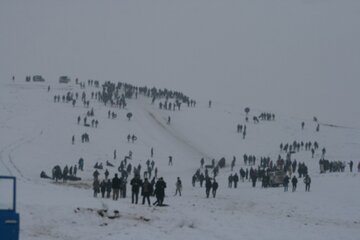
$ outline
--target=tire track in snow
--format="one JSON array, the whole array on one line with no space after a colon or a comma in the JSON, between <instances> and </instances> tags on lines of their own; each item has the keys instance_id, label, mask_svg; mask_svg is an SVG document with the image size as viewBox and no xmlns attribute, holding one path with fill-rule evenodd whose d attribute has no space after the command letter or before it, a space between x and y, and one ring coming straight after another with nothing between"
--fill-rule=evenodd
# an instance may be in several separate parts
<instances>
[{"instance_id":1,"label":"tire track in snow","mask_svg":"<svg viewBox=\"0 0 360 240\"><path fill-rule=\"evenodd\" d=\"M202 157L205 157L209 159L211 159L214 157L211 157L207 154L198 149L187 140L186 140L183 138L172 129L170 129L161 121L155 116L156 115L148 110L147 111L147 112L150 117L156 124L162 128L172 137L176 140L181 143L185 146L190 149L197 154Z\"/></svg>"},{"instance_id":2,"label":"tire track in snow","mask_svg":"<svg viewBox=\"0 0 360 240\"><path fill-rule=\"evenodd\" d=\"M32 135L33 136L27 138L23 137L19 139L8 145L0 151L0 159L3 164L11 175L16 176L14 175L12 170L13 170L23 179L27 181L28 181L32 180L27 177L25 177L21 170L16 164L13 160L12 155L13 152L17 149L26 144L28 144L34 141L37 137L42 135L43 131L41 130L40 134ZM3 157L4 153L7 153L8 159L8 164L5 164L4 158Z\"/></svg>"},{"instance_id":3,"label":"tire track in snow","mask_svg":"<svg viewBox=\"0 0 360 240\"><path fill-rule=\"evenodd\" d=\"M9 172L10 176L13 176L12 171L10 169L5 163L3 159L3 152L4 152L6 147L0 150L0 161L7 171Z\"/></svg>"}]
</instances>

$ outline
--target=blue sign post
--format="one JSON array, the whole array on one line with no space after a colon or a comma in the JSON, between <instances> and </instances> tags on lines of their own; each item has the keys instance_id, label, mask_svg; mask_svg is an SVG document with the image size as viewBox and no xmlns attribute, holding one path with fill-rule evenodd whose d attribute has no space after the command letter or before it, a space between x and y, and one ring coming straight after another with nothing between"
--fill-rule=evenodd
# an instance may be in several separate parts
<instances>
[{"instance_id":1,"label":"blue sign post","mask_svg":"<svg viewBox=\"0 0 360 240\"><path fill-rule=\"evenodd\" d=\"M0 176L0 239L5 240L19 240L19 228L20 222L19 215L16 211L16 178L9 176Z\"/></svg>"}]
</instances>

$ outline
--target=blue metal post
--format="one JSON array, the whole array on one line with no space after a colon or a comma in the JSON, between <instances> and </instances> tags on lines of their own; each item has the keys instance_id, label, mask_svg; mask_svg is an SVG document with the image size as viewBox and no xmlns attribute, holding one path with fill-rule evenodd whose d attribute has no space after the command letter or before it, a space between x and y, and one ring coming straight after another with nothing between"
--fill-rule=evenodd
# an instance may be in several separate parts
<instances>
[{"instance_id":1,"label":"blue metal post","mask_svg":"<svg viewBox=\"0 0 360 240\"><path fill-rule=\"evenodd\" d=\"M3 179L13 180L13 209L3 209L5 210L0 209L0 237L1 239L12 240L18 240L19 238L19 234L20 218L18 213L16 213L16 178L11 176L0 176L0 180Z\"/></svg>"}]
</instances>

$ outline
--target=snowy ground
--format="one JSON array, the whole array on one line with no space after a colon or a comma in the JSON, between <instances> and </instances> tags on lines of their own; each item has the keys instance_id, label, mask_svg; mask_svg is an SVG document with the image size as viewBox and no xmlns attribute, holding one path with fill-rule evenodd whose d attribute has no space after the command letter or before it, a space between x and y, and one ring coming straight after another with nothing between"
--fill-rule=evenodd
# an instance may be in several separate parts
<instances>
[{"instance_id":1,"label":"snowy ground","mask_svg":"<svg viewBox=\"0 0 360 240\"><path fill-rule=\"evenodd\" d=\"M279 114L274 122L248 123L248 136L244 141L235 130L236 123L244 121L244 114L236 108L214 105L210 110L205 103L198 103L197 108L188 108L175 112L162 111L150 103L149 99L141 97L137 100L130 100L128 110L111 109L118 112L118 119L107 119L108 108L92 101L96 117L100 122L99 128L86 128L76 124L77 115L83 116L88 109L78 105L74 108L70 104L53 102L53 94L62 94L69 90L82 92L75 84L67 85L51 84L51 92L46 91L48 84L25 83L2 83L1 88L1 136L7 136L1 138L1 174L17 176L18 180L18 211L21 215L21 239L125 239L182 239L186 238L213 239L237 239L241 236L246 239L304 239L359 239L360 209L358 187L360 183L359 173L350 173L347 167L345 172L320 175L317 161L319 154L313 160L309 152L295 153L294 158L307 164L312 178L311 193L306 193L301 179L296 193L284 193L282 188L262 189L259 185L254 189L249 182L241 183L238 189L227 189L227 177L230 173L229 166L221 170L219 178L220 188L215 199L206 199L204 189L191 187L191 176L199 166L201 157L218 159L224 156L228 161L237 156L236 171L243 165L242 155L246 153L275 158L279 153L279 142L318 140L320 147L326 147L328 159L346 161L359 159L360 151L357 146L360 138L359 129L321 126L321 132L315 133L315 125L309 116L304 131L300 127L301 119L290 118ZM129 197L116 202L111 200L92 197L91 184L92 167L97 161L105 163L107 159L119 165L119 160L112 160L113 149L117 149L118 159L133 151L133 164L144 163L149 158L151 146L155 151L154 159L161 175L168 184L166 202L171 206L164 208L132 205ZM81 155L85 160L85 171L78 174L84 179L78 184L59 184L39 178L40 170L44 170L49 174L54 165L75 164ZM112 220L102 218L90 209L120 210L121 218ZM183 197L173 197L177 175L184 181ZM90 136L90 143L85 144L79 143L79 135L86 131ZM128 133L135 133L139 139L135 144L127 143L126 137ZM174 155L174 167L167 166L167 155ZM134 112L133 120L128 121L125 116L128 111ZM173 118L170 126L165 123L169 113ZM75 145L70 144L73 133L76 137ZM88 87L85 91L92 92L93 88ZM114 171L110 169L112 177Z\"/></svg>"},{"instance_id":2,"label":"snowy ground","mask_svg":"<svg viewBox=\"0 0 360 240\"><path fill-rule=\"evenodd\" d=\"M327 150L326 158L348 162L353 159L355 170L360 158L359 89L360 67L360 1L356 0L239 0L184 0L180 1L146 0L129 1L65 0L1 0L0 6L0 174L16 176L18 181L18 211L21 216L21 240L42 239L236 239L359 239L360 233L359 172L350 173L347 165L344 173L319 174L319 151L313 160L309 152L301 152L294 155L297 160L307 164L312 178L311 193L305 193L302 181L295 193L284 193L282 188L252 188L249 182L241 183L237 190L227 188L227 178L230 173L229 167L222 169L218 178L220 186L216 199L205 199L205 189L191 187L191 177L199 166L202 156L208 161L225 157L228 164L234 155L237 159L235 170L243 166L243 153L277 158L280 142L316 141ZM198 101L195 108L182 107L182 111L170 112L160 110L144 97L129 101L126 110L113 109L119 116L112 121L106 117L109 109L91 100L91 104L100 123L97 129L77 125L76 118L89 110L78 104L74 107L69 104L53 102L53 95L82 91L73 81L68 85L60 85L56 81L60 75L68 75L73 79L129 82L134 85L173 89L181 91ZM113 161L116 165L131 149L134 163L144 165L150 154L151 146L155 151L154 161L168 185L166 201L171 207L163 208L132 205L129 198L115 202L107 199L93 198L90 186L95 162ZM54 165L75 165L80 157L85 158L85 171L78 173L83 180L79 183L58 184L39 178L41 169L49 174ZM251 107L250 116L265 112L276 113L276 121L247 124L247 135L245 141L236 131L236 125L245 121L244 107ZM90 209L119 210L121 217L113 220L101 218ZM43 74L47 83L25 83L25 75ZM173 197L177 176L183 180L183 197ZM90 143L82 144L78 140L85 131L90 134ZM320 132L316 132L312 116L317 116L321 124ZM136 143L127 143L127 134L138 135ZM167 166L168 155L174 156L174 167ZM125 116L130 111L135 115L130 122ZM171 114L171 125L166 124L167 116ZM72 135L76 136L76 145L71 144ZM112 160L114 148L119 158ZM306 128L302 131L300 125L303 120ZM208 109L209 98L214 105ZM95 89L86 87L87 94ZM116 170L109 169L112 177ZM46 92L49 84L52 91Z\"/></svg>"}]
</instances>

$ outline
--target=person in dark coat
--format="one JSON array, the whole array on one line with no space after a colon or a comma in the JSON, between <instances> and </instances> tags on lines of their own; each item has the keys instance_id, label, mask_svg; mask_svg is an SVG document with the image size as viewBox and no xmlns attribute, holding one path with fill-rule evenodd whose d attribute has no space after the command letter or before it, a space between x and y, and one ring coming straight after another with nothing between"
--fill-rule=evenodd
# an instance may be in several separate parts
<instances>
[{"instance_id":1,"label":"person in dark coat","mask_svg":"<svg viewBox=\"0 0 360 240\"><path fill-rule=\"evenodd\" d=\"M351 161L349 162L350 172L352 172L353 166L353 161Z\"/></svg>"},{"instance_id":2,"label":"person in dark coat","mask_svg":"<svg viewBox=\"0 0 360 240\"><path fill-rule=\"evenodd\" d=\"M192 177L192 186L195 187L195 184L197 180L197 177L195 173Z\"/></svg>"},{"instance_id":3,"label":"person in dark coat","mask_svg":"<svg viewBox=\"0 0 360 240\"><path fill-rule=\"evenodd\" d=\"M101 192L100 191L100 182L98 178L95 178L93 182L94 197L96 198L97 197L97 193Z\"/></svg>"},{"instance_id":4,"label":"person in dark coat","mask_svg":"<svg viewBox=\"0 0 360 240\"><path fill-rule=\"evenodd\" d=\"M174 195L175 196L176 196L178 192L181 197L182 183L179 177L177 177L177 180L175 186L176 184L176 191Z\"/></svg>"},{"instance_id":5,"label":"person in dark coat","mask_svg":"<svg viewBox=\"0 0 360 240\"><path fill-rule=\"evenodd\" d=\"M83 171L84 162L83 158L80 158L78 162L79 168L79 170Z\"/></svg>"},{"instance_id":6,"label":"person in dark coat","mask_svg":"<svg viewBox=\"0 0 360 240\"><path fill-rule=\"evenodd\" d=\"M201 189L203 185L203 181L205 180L205 177L203 173L201 173L199 178L200 184Z\"/></svg>"},{"instance_id":7,"label":"person in dark coat","mask_svg":"<svg viewBox=\"0 0 360 240\"><path fill-rule=\"evenodd\" d=\"M155 193L157 200L157 205L162 207L164 199L165 195L166 182L164 181L162 177L161 176L157 182L156 181L155 188Z\"/></svg>"},{"instance_id":8,"label":"person in dark coat","mask_svg":"<svg viewBox=\"0 0 360 240\"><path fill-rule=\"evenodd\" d=\"M236 172L233 176L234 188L237 188L237 184L239 180L239 178Z\"/></svg>"},{"instance_id":9,"label":"person in dark coat","mask_svg":"<svg viewBox=\"0 0 360 240\"><path fill-rule=\"evenodd\" d=\"M107 184L105 180L105 179L101 181L100 185L100 189L102 196L103 199L105 196L106 188L106 184Z\"/></svg>"},{"instance_id":10,"label":"person in dark coat","mask_svg":"<svg viewBox=\"0 0 360 240\"><path fill-rule=\"evenodd\" d=\"M228 178L228 187L231 188L232 187L233 177L231 173Z\"/></svg>"},{"instance_id":11,"label":"person in dark coat","mask_svg":"<svg viewBox=\"0 0 360 240\"><path fill-rule=\"evenodd\" d=\"M209 198L210 191L212 187L212 183L209 177L208 176L205 180L206 197Z\"/></svg>"},{"instance_id":12,"label":"person in dark coat","mask_svg":"<svg viewBox=\"0 0 360 240\"><path fill-rule=\"evenodd\" d=\"M93 175L94 179L98 178L98 177L100 173L96 170L93 172Z\"/></svg>"},{"instance_id":13,"label":"person in dark coat","mask_svg":"<svg viewBox=\"0 0 360 240\"><path fill-rule=\"evenodd\" d=\"M68 178L68 174L69 170L68 171L68 166L66 165L63 170L63 182L66 182L67 178Z\"/></svg>"},{"instance_id":14,"label":"person in dark coat","mask_svg":"<svg viewBox=\"0 0 360 240\"><path fill-rule=\"evenodd\" d=\"M56 165L52 170L52 178L55 179L56 182L58 182L58 180L62 178L62 171L60 166L58 165Z\"/></svg>"},{"instance_id":15,"label":"person in dark coat","mask_svg":"<svg viewBox=\"0 0 360 240\"><path fill-rule=\"evenodd\" d=\"M291 181L292 183L292 192L295 192L296 190L298 180L297 179L295 175L294 175Z\"/></svg>"},{"instance_id":16,"label":"person in dark coat","mask_svg":"<svg viewBox=\"0 0 360 240\"><path fill-rule=\"evenodd\" d=\"M254 187L256 187L256 184L257 178L256 174L252 174L251 179L253 188Z\"/></svg>"},{"instance_id":17,"label":"person in dark coat","mask_svg":"<svg viewBox=\"0 0 360 240\"><path fill-rule=\"evenodd\" d=\"M305 175L307 176L304 178L305 187L305 191L308 191L309 193L310 189L311 179L309 175Z\"/></svg>"},{"instance_id":18,"label":"person in dark coat","mask_svg":"<svg viewBox=\"0 0 360 240\"><path fill-rule=\"evenodd\" d=\"M114 177L112 180L113 197L113 200L117 200L119 198L120 184L121 183L119 177L118 179L118 175L116 173Z\"/></svg>"},{"instance_id":19,"label":"person in dark coat","mask_svg":"<svg viewBox=\"0 0 360 240\"><path fill-rule=\"evenodd\" d=\"M110 179L109 178L106 184L106 191L107 195L106 193L106 198L110 198L110 196L112 188L112 183Z\"/></svg>"},{"instance_id":20,"label":"person in dark coat","mask_svg":"<svg viewBox=\"0 0 360 240\"><path fill-rule=\"evenodd\" d=\"M290 179L288 175L286 175L283 180L284 190L284 192L287 192L288 191L288 187L289 181Z\"/></svg>"},{"instance_id":21,"label":"person in dark coat","mask_svg":"<svg viewBox=\"0 0 360 240\"><path fill-rule=\"evenodd\" d=\"M144 205L145 203L145 199L147 199L148 205L151 206L150 201L150 194L151 196L153 191L151 183L149 182L147 178L146 177L142 185L142 193L143 199L142 204Z\"/></svg>"},{"instance_id":22,"label":"person in dark coat","mask_svg":"<svg viewBox=\"0 0 360 240\"><path fill-rule=\"evenodd\" d=\"M142 185L142 182L139 176L137 175L135 175L133 179L130 182L131 187L132 185L132 204L136 203L137 205L138 201L139 190Z\"/></svg>"},{"instance_id":23,"label":"person in dark coat","mask_svg":"<svg viewBox=\"0 0 360 240\"><path fill-rule=\"evenodd\" d=\"M218 187L218 182L217 184L215 177L212 184L212 190L213 198L217 197L216 196L216 194Z\"/></svg>"}]
</instances>

